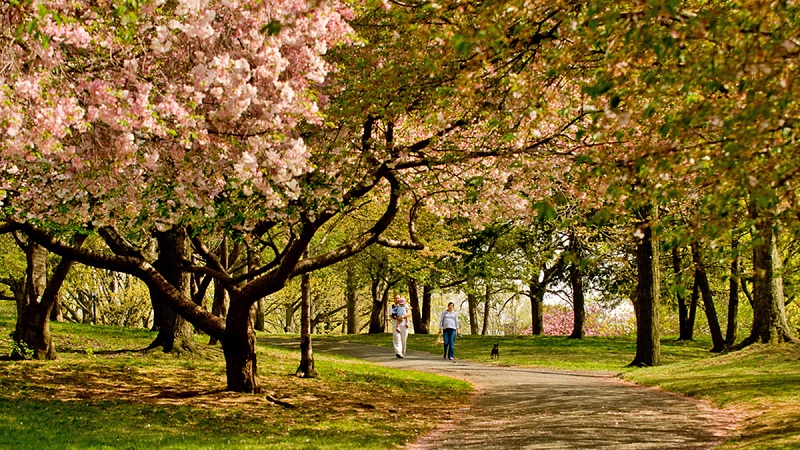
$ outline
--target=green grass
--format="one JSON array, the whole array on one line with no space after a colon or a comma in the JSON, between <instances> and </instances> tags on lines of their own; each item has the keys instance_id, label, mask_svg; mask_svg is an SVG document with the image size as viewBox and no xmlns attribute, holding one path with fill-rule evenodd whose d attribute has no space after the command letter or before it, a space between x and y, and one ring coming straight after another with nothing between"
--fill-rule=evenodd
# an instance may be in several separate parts
<instances>
[{"instance_id":1,"label":"green grass","mask_svg":"<svg viewBox=\"0 0 800 450\"><path fill-rule=\"evenodd\" d=\"M754 345L743 350L698 361L685 362L626 373L626 378L641 384L660 387L664 389L711 401L718 406L732 409L744 418L741 433L722 448L773 449L800 449L800 345Z\"/></svg>"},{"instance_id":2,"label":"green grass","mask_svg":"<svg viewBox=\"0 0 800 450\"><path fill-rule=\"evenodd\" d=\"M456 357L484 363L507 366L512 365L568 370L587 370L620 373L633 360L635 353L635 340L630 337L613 338L591 337L581 340L550 336L479 336L465 335L456 339ZM673 339L663 339L661 346L662 358L664 365L680 361L702 359L710 356L708 349L712 347L709 339L700 339L693 341L678 342ZM408 348L440 355L443 347L435 345L436 335L410 335L408 339ZM375 345L391 346L391 337L387 335L352 335L331 337L336 339ZM490 357L490 349L495 342L499 344L501 358L493 360Z\"/></svg>"},{"instance_id":3,"label":"green grass","mask_svg":"<svg viewBox=\"0 0 800 450\"><path fill-rule=\"evenodd\" d=\"M358 360L320 354L314 355L319 378L301 379L293 376L299 360L299 351L260 345L258 351L260 379L264 393L253 396L222 391L225 384L224 359L219 349L201 345L200 355L175 357L158 352L118 352L114 350L145 348L155 336L150 331L76 324L52 324L59 359L55 361L0 361L0 448L29 449L49 448L72 449L226 449L385 449L400 446L436 425L442 403L464 404L473 388L463 381L423 373L393 370ZM10 352L9 334L14 325L13 310L4 302L0 306L0 356ZM269 400L268 396L295 407L286 407ZM206 343L207 337L198 336L197 343Z\"/></svg>"},{"instance_id":4,"label":"green grass","mask_svg":"<svg viewBox=\"0 0 800 450\"><path fill-rule=\"evenodd\" d=\"M470 388L462 382L417 372L396 371L356 360L317 353L315 357L319 379L299 379L292 376L299 360L299 351L267 346L259 347L259 374L265 392L296 407L280 407L262 395L241 395L222 391L225 381L223 358L218 348L205 347L206 337L198 336L202 354L180 358L158 352L113 352L122 349L141 349L155 337L149 331L115 327L95 327L77 324L53 324L53 333L60 359L56 361L0 362L0 448L223 448L342 448L377 449L398 447L436 424L441 403L466 402ZM572 341L561 337L498 337L466 336L456 339L456 357L489 364L614 373L629 380L702 399L732 411L742 418L736 437L722 447L726 449L800 449L800 346L757 346L725 355L711 355L709 339L703 338L690 342L677 342L670 338L662 340L662 366L653 368L626 368L636 353L633 338L590 338ZM0 302L0 356L10 352L9 333L14 325L12 302ZM391 347L390 334L325 337L315 337ZM408 348L440 354L434 336L410 335ZM490 350L493 343L500 343L500 360L490 360Z\"/></svg>"}]
</instances>

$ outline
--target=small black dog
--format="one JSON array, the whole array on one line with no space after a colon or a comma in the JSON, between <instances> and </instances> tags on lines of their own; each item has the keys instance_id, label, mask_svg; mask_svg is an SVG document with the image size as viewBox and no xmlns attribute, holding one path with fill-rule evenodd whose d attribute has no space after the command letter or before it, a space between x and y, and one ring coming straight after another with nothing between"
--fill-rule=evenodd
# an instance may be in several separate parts
<instances>
[{"instance_id":1,"label":"small black dog","mask_svg":"<svg viewBox=\"0 0 800 450\"><path fill-rule=\"evenodd\" d=\"M497 358L499 358L499 344L495 343L491 351L491 357L492 359Z\"/></svg>"}]
</instances>

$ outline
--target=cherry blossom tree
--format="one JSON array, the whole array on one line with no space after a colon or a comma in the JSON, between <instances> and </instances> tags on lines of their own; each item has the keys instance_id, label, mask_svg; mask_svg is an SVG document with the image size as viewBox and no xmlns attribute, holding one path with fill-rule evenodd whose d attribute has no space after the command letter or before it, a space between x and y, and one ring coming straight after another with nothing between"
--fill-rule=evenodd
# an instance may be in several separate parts
<instances>
[{"instance_id":1,"label":"cherry blossom tree","mask_svg":"<svg viewBox=\"0 0 800 450\"><path fill-rule=\"evenodd\" d=\"M12 2L1 6L3 61L13 61L0 72L0 144L4 218L50 250L89 265L129 273L143 280L171 309L222 343L227 365L227 389L246 392L259 391L251 309L258 299L282 289L291 278L340 262L373 244L420 249L413 221L409 221L406 239L382 235L400 215L402 197L412 191L427 199L424 207L441 215L461 213L487 221L503 210L524 212L527 204L518 191L526 183L508 172L523 160L527 171L550 166L557 158L555 148L584 113L560 97L558 84L533 67L539 63L537 48L562 44L553 33L561 9L529 8L513 30L497 25L489 38L475 33L475 20L511 19L517 13L494 5L480 11L454 2L443 10L436 5L369 4L351 11L334 2L185 0L140 2ZM151 248L152 231L186 233L197 257L177 260L183 271L209 275L224 286L231 300L225 321L200 308L168 279ZM209 247L207 238L221 231L239 240L263 242L268 250L259 265L241 276L232 274ZM307 252L312 241L338 225L334 218L355 213L364 203L381 205L374 220L343 233L344 239L315 254ZM106 253L80 249L61 238L60 232L79 229L98 233L110 248ZM538 105L556 98L561 114L537 113ZM347 19L352 18L359 37L352 35ZM527 79L515 77L525 67Z\"/></svg>"}]
</instances>

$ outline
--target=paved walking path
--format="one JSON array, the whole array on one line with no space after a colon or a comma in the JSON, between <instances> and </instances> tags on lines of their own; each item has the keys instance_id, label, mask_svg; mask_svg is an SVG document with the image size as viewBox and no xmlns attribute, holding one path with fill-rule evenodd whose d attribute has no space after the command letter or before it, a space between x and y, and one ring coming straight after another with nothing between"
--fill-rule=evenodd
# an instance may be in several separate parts
<instances>
[{"instance_id":1,"label":"paved walking path","mask_svg":"<svg viewBox=\"0 0 800 450\"><path fill-rule=\"evenodd\" d=\"M403 360L396 358L392 348L320 341L314 343L315 351L337 353L372 361L389 367L425 371L464 379L475 385L479 396L470 408L450 414L454 419L409 445L410 449L710 449L722 442L734 430L734 420L729 414L704 406L699 402L653 389L635 386L605 374L587 373L492 366L458 360L454 363L426 353L410 351ZM275 338L262 339L271 344L297 346L297 342Z\"/></svg>"}]
</instances>

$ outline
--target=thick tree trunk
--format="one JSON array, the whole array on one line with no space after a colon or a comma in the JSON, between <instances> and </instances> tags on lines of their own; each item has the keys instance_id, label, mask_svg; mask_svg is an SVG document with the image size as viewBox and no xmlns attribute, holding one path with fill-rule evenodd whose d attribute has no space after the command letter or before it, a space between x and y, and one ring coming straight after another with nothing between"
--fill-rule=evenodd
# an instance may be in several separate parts
<instances>
[{"instance_id":1,"label":"thick tree trunk","mask_svg":"<svg viewBox=\"0 0 800 450\"><path fill-rule=\"evenodd\" d=\"M347 317L346 330L346 334L358 334L358 318L357 297L356 293L357 289L356 277L353 268L348 265L346 274L345 293Z\"/></svg>"},{"instance_id":2,"label":"thick tree trunk","mask_svg":"<svg viewBox=\"0 0 800 450\"><path fill-rule=\"evenodd\" d=\"M431 309L433 286L427 285L423 285L423 289L421 310L422 312L421 323L423 327L423 334L430 334Z\"/></svg>"},{"instance_id":3,"label":"thick tree trunk","mask_svg":"<svg viewBox=\"0 0 800 450\"><path fill-rule=\"evenodd\" d=\"M379 334L384 332L386 321L386 313L385 313L388 302L388 286L384 289L382 289L381 283L378 279L372 281L372 287L371 291L372 297L372 307L370 319L369 334Z\"/></svg>"},{"instance_id":4,"label":"thick tree trunk","mask_svg":"<svg viewBox=\"0 0 800 450\"><path fill-rule=\"evenodd\" d=\"M732 348L735 344L737 336L737 325L739 302L738 294L739 288L739 271L740 260L738 252L738 239L733 236L731 249L733 257L731 263L729 283L729 293L728 312L725 343L727 348Z\"/></svg>"},{"instance_id":5,"label":"thick tree trunk","mask_svg":"<svg viewBox=\"0 0 800 450\"><path fill-rule=\"evenodd\" d=\"M712 352L722 352L725 348L725 343L718 318L705 267L699 244L698 242L692 242L692 257L695 268L695 275L702 297L713 345Z\"/></svg>"},{"instance_id":6,"label":"thick tree trunk","mask_svg":"<svg viewBox=\"0 0 800 450\"><path fill-rule=\"evenodd\" d=\"M26 274L25 295L17 303L17 318L22 318L25 308L32 302L38 302L43 294L47 283L47 251L41 246L32 242L23 248L26 255ZM20 322L18 319L18 327Z\"/></svg>"},{"instance_id":7,"label":"thick tree trunk","mask_svg":"<svg viewBox=\"0 0 800 450\"><path fill-rule=\"evenodd\" d=\"M636 313L637 331L636 354L630 366L655 366L660 365L659 306L659 291L658 240L650 220L654 218L654 207L651 214L646 211L641 215L642 219L637 225L637 230L636 234L640 236L637 245L636 257L637 261L637 270Z\"/></svg>"},{"instance_id":8,"label":"thick tree trunk","mask_svg":"<svg viewBox=\"0 0 800 450\"><path fill-rule=\"evenodd\" d=\"M410 306L412 307L411 312L411 316L414 332L415 334L427 334L427 330L423 333L421 331L423 327L422 323L422 319L418 287L415 279L409 278L407 282L408 286L408 294Z\"/></svg>"},{"instance_id":9,"label":"thick tree trunk","mask_svg":"<svg viewBox=\"0 0 800 450\"><path fill-rule=\"evenodd\" d=\"M753 255L753 325L750 335L737 347L742 347L755 343L771 343L794 342L797 340L791 334L786 320L782 277L781 276L781 259L777 249L776 224L770 212L758 205L756 200L751 200L750 214L755 223L755 229Z\"/></svg>"},{"instance_id":10,"label":"thick tree trunk","mask_svg":"<svg viewBox=\"0 0 800 450\"><path fill-rule=\"evenodd\" d=\"M584 339L585 308L585 300L582 279L582 272L579 263L573 263L571 269L570 276L573 298L574 323L573 330L569 338L576 339Z\"/></svg>"},{"instance_id":11,"label":"thick tree trunk","mask_svg":"<svg viewBox=\"0 0 800 450\"><path fill-rule=\"evenodd\" d=\"M61 262L56 267L49 281L47 279L47 264L48 252L42 247L35 243L31 243L24 248L28 265L26 272L26 285L24 299L18 305L23 304L22 311L17 320L14 336L15 346L11 356L15 359L56 359L56 353L49 327L51 312L58 299L58 294L73 264L72 260L62 258ZM76 245L81 246L86 237L82 235L76 235L73 240Z\"/></svg>"},{"instance_id":12,"label":"thick tree trunk","mask_svg":"<svg viewBox=\"0 0 800 450\"><path fill-rule=\"evenodd\" d=\"M47 312L41 303L35 302L27 305L18 320L21 324L15 332L14 337L15 344L12 350L11 358L15 360L25 359L50 360L54 360L57 356L50 331L49 322L49 309Z\"/></svg>"},{"instance_id":13,"label":"thick tree trunk","mask_svg":"<svg viewBox=\"0 0 800 450\"><path fill-rule=\"evenodd\" d=\"M539 336L543 335L543 299L545 292L545 286L537 281L532 281L529 283L532 323L532 335Z\"/></svg>"},{"instance_id":14,"label":"thick tree trunk","mask_svg":"<svg viewBox=\"0 0 800 450\"><path fill-rule=\"evenodd\" d=\"M568 338L575 339L584 339L585 313L585 300L581 266L582 258L581 245L575 233L571 231L570 236L570 253L573 261L570 267L570 283L572 292L573 306L573 330Z\"/></svg>"},{"instance_id":15,"label":"thick tree trunk","mask_svg":"<svg viewBox=\"0 0 800 450\"><path fill-rule=\"evenodd\" d=\"M313 349L311 339L311 307L310 284L310 275L304 272L301 276L301 327L300 340L301 360L299 366L296 371L296 375L305 378L313 378L317 376L314 366Z\"/></svg>"},{"instance_id":16,"label":"thick tree trunk","mask_svg":"<svg viewBox=\"0 0 800 450\"><path fill-rule=\"evenodd\" d=\"M222 343L226 364L227 390L245 393L260 393L260 386L257 374L256 341L253 319L252 306L232 298L231 304L226 321L225 333Z\"/></svg>"},{"instance_id":17,"label":"thick tree trunk","mask_svg":"<svg viewBox=\"0 0 800 450\"><path fill-rule=\"evenodd\" d=\"M672 248L672 263L674 279L674 283L676 287L676 298L678 307L679 325L679 341L692 340L692 334L693 324L689 328L689 306L687 303L686 288L684 282L682 260L681 251L679 247Z\"/></svg>"},{"instance_id":18,"label":"thick tree trunk","mask_svg":"<svg viewBox=\"0 0 800 450\"><path fill-rule=\"evenodd\" d=\"M470 334L474 335L478 335L477 309L477 299L474 293L467 293L468 308L468 312L470 325Z\"/></svg>"},{"instance_id":19,"label":"thick tree trunk","mask_svg":"<svg viewBox=\"0 0 800 450\"><path fill-rule=\"evenodd\" d=\"M150 293L155 315L155 325L158 330L157 338L149 345L150 349L161 347L167 353L172 352L179 353L196 351L196 346L194 342L194 329L192 324L166 306L167 302L159 291L150 289ZM187 236L185 230L177 228L164 232L155 232L159 250L159 256L153 265L172 286L187 298L191 298L191 279L190 274L182 269L183 261L189 260L187 244Z\"/></svg>"}]
</instances>

